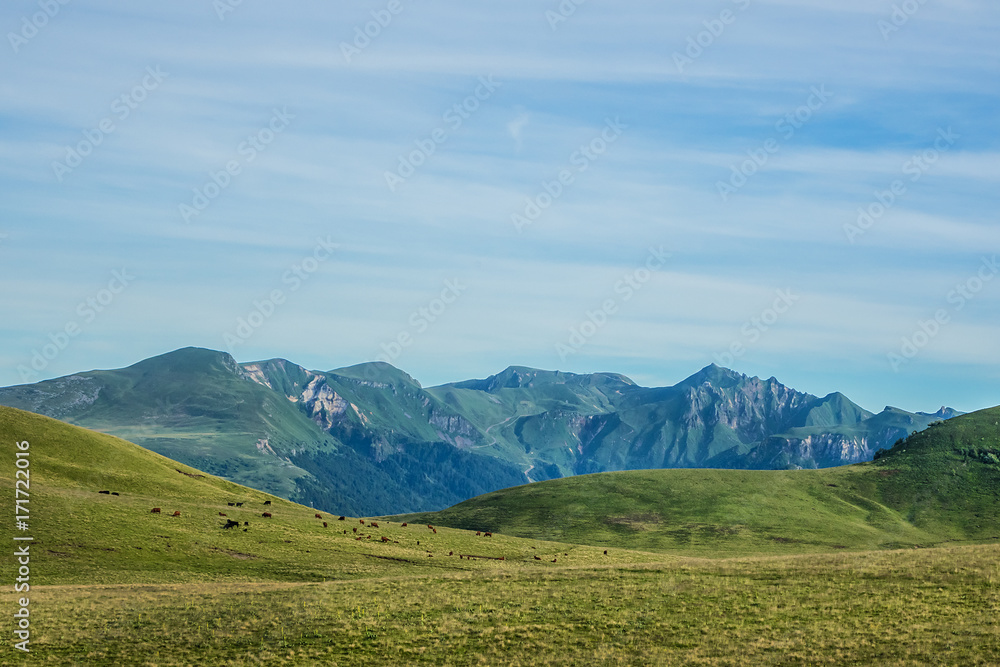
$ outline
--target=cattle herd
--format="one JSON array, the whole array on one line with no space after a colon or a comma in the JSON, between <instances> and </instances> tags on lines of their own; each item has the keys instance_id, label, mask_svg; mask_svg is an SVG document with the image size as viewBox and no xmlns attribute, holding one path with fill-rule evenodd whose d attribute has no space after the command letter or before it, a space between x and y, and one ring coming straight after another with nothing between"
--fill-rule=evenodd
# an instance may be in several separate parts
<instances>
[{"instance_id":1,"label":"cattle herd","mask_svg":"<svg viewBox=\"0 0 1000 667\"><path fill-rule=\"evenodd\" d=\"M226 523L220 527L225 530L239 527L241 522L229 518L226 513L219 511L218 516L226 519ZM470 554L458 554L459 558L471 560L475 559L506 560L504 556L499 557ZM366 519L360 518L359 526L365 526L371 529L378 529L380 523L370 520L366 523ZM383 535L375 537L382 543L390 543L399 544L399 542ZM476 531L476 536L485 537L494 537L491 531ZM328 522L322 520L323 516L319 513L314 513L314 518L320 520L324 528L328 528ZM227 502L228 507L243 508L244 502ZM151 509L151 514L163 514L162 507L155 507ZM372 539L372 534L363 535L357 535L356 540ZM263 511L261 517L270 519L274 517L270 511ZM437 529L432 525L427 523L427 529L437 535ZM116 492L103 490L98 493L109 495L120 495ZM244 532L248 531L250 525L249 521L243 521ZM171 516L180 517L182 512L175 510ZM347 516L339 516L337 521L345 521ZM266 500L263 505L268 506L272 505L272 501ZM409 525L404 521L399 527L405 528ZM536 555L532 560L539 561L544 560ZM359 533L356 525L353 529L354 534ZM448 556L454 556L454 551L449 551ZM555 564L558 560L554 558L550 561ZM604 556L608 554L607 550L604 550ZM428 557L434 556L428 551ZM343 533L348 534L346 528ZM417 541L417 547L421 543Z\"/></svg>"}]
</instances>

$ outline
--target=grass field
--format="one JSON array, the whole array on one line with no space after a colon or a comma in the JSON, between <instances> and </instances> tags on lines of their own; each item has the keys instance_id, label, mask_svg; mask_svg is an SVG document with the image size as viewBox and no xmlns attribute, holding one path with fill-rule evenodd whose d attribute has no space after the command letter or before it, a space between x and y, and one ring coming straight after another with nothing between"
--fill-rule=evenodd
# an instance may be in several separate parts
<instances>
[{"instance_id":1,"label":"grass field","mask_svg":"<svg viewBox=\"0 0 1000 667\"><path fill-rule=\"evenodd\" d=\"M0 664L100 665L629 664L727 665L816 664L912 665L919 664L1000 665L1000 545L988 537L996 522L997 470L979 426L995 427L984 417L958 422L965 436L957 441L940 429L870 464L823 471L653 471L580 477L515 489L452 508L472 530L429 523L365 517L337 518L200 472L115 438L8 408L0 408L0 440L5 460L14 461L12 442L31 441L31 656L12 648L17 595L8 584L0 592L10 629L0 634ZM13 479L0 475L0 495L13 498ZM241 522L235 530L222 528L228 519ZM959 539L981 544L954 546Z\"/></svg>"},{"instance_id":2,"label":"grass field","mask_svg":"<svg viewBox=\"0 0 1000 667\"><path fill-rule=\"evenodd\" d=\"M37 613L32 654L37 664L138 665L378 664L527 665L674 664L678 665L913 664L994 665L1000 661L1000 548L996 545L867 553L717 560L679 559L668 563L607 567L554 567L543 571L509 563L473 572L384 577L324 583L245 583L44 587L34 594ZM4 592L4 607L10 608L12 595Z\"/></svg>"}]
</instances>

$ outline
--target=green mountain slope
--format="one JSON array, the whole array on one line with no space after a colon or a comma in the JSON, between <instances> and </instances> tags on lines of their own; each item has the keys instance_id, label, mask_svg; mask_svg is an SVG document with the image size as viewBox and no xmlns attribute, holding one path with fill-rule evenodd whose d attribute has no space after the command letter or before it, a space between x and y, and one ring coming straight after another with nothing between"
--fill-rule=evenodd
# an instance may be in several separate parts
<instances>
[{"instance_id":1,"label":"green mountain slope","mask_svg":"<svg viewBox=\"0 0 1000 667\"><path fill-rule=\"evenodd\" d=\"M939 423L885 451L874 462L817 470L771 471L709 470L656 470L604 473L538 483L490 493L439 512L412 516L412 520L464 528L479 527L525 537L710 555L773 552L890 548L1000 539L1000 408L992 408Z\"/></svg>"},{"instance_id":2,"label":"green mountain slope","mask_svg":"<svg viewBox=\"0 0 1000 667\"><path fill-rule=\"evenodd\" d=\"M508 561L531 562L538 548L571 552L578 563L643 562L663 557L649 554L617 553L610 561L596 548L539 543L498 535L487 541L471 532L383 523L377 527L323 514L320 520L313 509L209 475L115 437L12 408L0 407L0 436L3 457L13 465L17 442L29 442L27 529L17 535L30 536L31 584L170 583L218 581L313 581L496 568L502 555ZM16 483L12 475L0 477L0 492L13 509ZM482 559L459 559L458 554L475 554ZM223 528L230 519L240 524L232 529Z\"/></svg>"},{"instance_id":3,"label":"green mountain slope","mask_svg":"<svg viewBox=\"0 0 1000 667\"><path fill-rule=\"evenodd\" d=\"M282 359L239 364L224 352L187 347L119 370L87 372L35 384L0 389L0 403L113 434L205 471L312 506L361 514L439 509L487 492L535 481L614 470L712 467L746 469L820 468L870 460L876 450L953 413L943 410L933 415L889 408L874 416L837 393L821 398L786 387L774 378L763 380L711 365L672 387L645 388L616 373L575 374L513 366L489 378L426 388L401 370L380 362L323 372L309 370Z\"/></svg>"}]
</instances>

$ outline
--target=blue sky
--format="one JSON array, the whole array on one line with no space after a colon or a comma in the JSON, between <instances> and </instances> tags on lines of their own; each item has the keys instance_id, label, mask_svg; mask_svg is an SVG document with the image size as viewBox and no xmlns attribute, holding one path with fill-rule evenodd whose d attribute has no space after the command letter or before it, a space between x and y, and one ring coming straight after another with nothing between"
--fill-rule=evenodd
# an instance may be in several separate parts
<instances>
[{"instance_id":1,"label":"blue sky","mask_svg":"<svg viewBox=\"0 0 1000 667\"><path fill-rule=\"evenodd\" d=\"M141 3L41 0L0 6L4 43L0 50L0 386L98 368L115 368L189 344L230 351L240 362L277 357L324 370L382 358L429 385L493 374L512 364L576 372L617 371L644 385L670 385L713 362L819 395L840 390L867 409L975 409L1000 404L1000 288L996 215L1000 178L1000 6L986 0L741 0L658 2L407 1L266 3L260 0Z\"/></svg>"}]
</instances>

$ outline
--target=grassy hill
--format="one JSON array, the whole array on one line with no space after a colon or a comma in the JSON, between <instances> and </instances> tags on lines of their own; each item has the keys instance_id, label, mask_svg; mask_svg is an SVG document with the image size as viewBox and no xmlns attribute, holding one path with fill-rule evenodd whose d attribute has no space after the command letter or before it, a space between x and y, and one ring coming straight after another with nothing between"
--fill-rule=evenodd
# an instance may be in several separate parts
<instances>
[{"instance_id":1,"label":"grassy hill","mask_svg":"<svg viewBox=\"0 0 1000 667\"><path fill-rule=\"evenodd\" d=\"M872 464L841 469L863 473L857 489L824 486L849 480L833 471L734 472L746 478L726 477L723 471L661 471L676 477L670 502L707 527L751 519L766 496L775 537L791 535L793 542L741 536L748 551L739 558L706 559L622 549L653 518L636 514L656 506L663 480L627 479L631 473L613 473L532 485L543 492L529 514L545 506L559 525L601 503L591 495L563 508L551 502L569 498L557 485L601 480L610 494L604 504L632 522L607 524L619 546L590 546L519 538L497 532L490 538L464 530L395 521L316 519L314 510L214 477L113 437L14 409L0 408L2 459L14 461L14 442L30 441L31 545L31 661L50 665L193 664L261 665L368 664L842 664L996 664L1000 658L1000 549L997 545L756 557L752 551L813 551L840 530L852 530L845 540L876 542L895 531L911 539L975 527L938 512L932 495L900 482L908 477L944 497L956 491L975 491L967 507L988 509L988 493L977 485L995 483L988 417L960 422L961 431L934 430L926 441L908 441ZM819 490L853 500L852 519L824 528L821 519L799 529L808 502L816 503L828 520L833 508ZM864 523L856 510L869 490L913 508L912 524L900 525L902 513L872 503ZM674 534L680 553L703 553L721 532L688 525L689 542ZM940 461L968 472L951 487L933 487ZM22 595L5 586L0 603L14 612ZM13 632L0 637L3 655L15 655ZM13 479L3 475L0 496L13 498ZM601 538L592 524L583 523L574 535ZM251 523L247 530L222 528L228 518ZM861 488L862 482L892 481L893 486ZM796 479L824 482L822 490ZM739 486L725 497L722 486Z\"/></svg>"},{"instance_id":2,"label":"grassy hill","mask_svg":"<svg viewBox=\"0 0 1000 667\"><path fill-rule=\"evenodd\" d=\"M938 423L881 453L875 462L817 470L781 471L709 470L654 470L605 473L541 482L487 494L435 513L413 515L404 518L463 528L475 526L518 536L710 556L765 553L898 548L1000 539L1000 407Z\"/></svg>"},{"instance_id":3,"label":"grassy hill","mask_svg":"<svg viewBox=\"0 0 1000 667\"><path fill-rule=\"evenodd\" d=\"M515 561L534 561L533 554L566 551L568 563L643 562L662 558L656 555L620 552L608 560L599 548L546 544L500 535L487 539L472 532L440 528L436 534L423 525L403 527L382 521L376 529L354 517L344 521L325 514L318 520L313 509L206 474L115 437L12 408L0 407L0 439L3 443L3 456L13 467L15 443L26 439L30 444L30 530L22 534L32 535L34 584L218 581L317 581L377 576L403 572L413 574L471 570L508 565ZM14 479L6 475L0 482L3 497L14 499ZM238 528L223 529L229 518L242 524ZM469 560L457 556L466 554L484 558ZM103 489L120 495L101 494Z\"/></svg>"}]
</instances>

